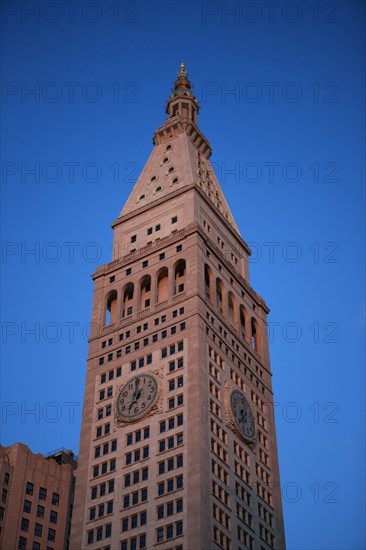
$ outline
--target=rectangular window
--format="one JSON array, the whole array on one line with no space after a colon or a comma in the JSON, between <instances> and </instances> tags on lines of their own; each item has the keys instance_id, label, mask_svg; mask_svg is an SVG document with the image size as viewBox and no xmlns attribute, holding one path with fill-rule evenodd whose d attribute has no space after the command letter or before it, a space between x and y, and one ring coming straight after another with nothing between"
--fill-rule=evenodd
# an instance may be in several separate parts
<instances>
[{"instance_id":1,"label":"rectangular window","mask_svg":"<svg viewBox=\"0 0 366 550\"><path fill-rule=\"evenodd\" d=\"M171 327L171 335L172 335L176 334L176 329L177 331L176 326L172 326L174 327Z\"/></svg>"},{"instance_id":2,"label":"rectangular window","mask_svg":"<svg viewBox=\"0 0 366 550\"><path fill-rule=\"evenodd\" d=\"M109 279L110 284L111 283L115 282L115 276L111 276Z\"/></svg>"},{"instance_id":3,"label":"rectangular window","mask_svg":"<svg viewBox=\"0 0 366 550\"><path fill-rule=\"evenodd\" d=\"M158 530L157 528L157 542L162 542L164 539L164 530L163 528L159 528Z\"/></svg>"},{"instance_id":4,"label":"rectangular window","mask_svg":"<svg viewBox=\"0 0 366 550\"><path fill-rule=\"evenodd\" d=\"M94 507L90 509L89 518L90 521L94 520L96 516L96 508Z\"/></svg>"},{"instance_id":5,"label":"rectangular window","mask_svg":"<svg viewBox=\"0 0 366 550\"><path fill-rule=\"evenodd\" d=\"M179 415L177 417L177 426L179 426L183 425L183 414Z\"/></svg>"},{"instance_id":6,"label":"rectangular window","mask_svg":"<svg viewBox=\"0 0 366 550\"><path fill-rule=\"evenodd\" d=\"M180 324L180 329L181 331L185 330L186 326L186 323L184 322Z\"/></svg>"},{"instance_id":7,"label":"rectangular window","mask_svg":"<svg viewBox=\"0 0 366 550\"><path fill-rule=\"evenodd\" d=\"M135 342L134 347L134 349L135 351L139 349L140 345L140 342Z\"/></svg>"},{"instance_id":8,"label":"rectangular window","mask_svg":"<svg viewBox=\"0 0 366 550\"><path fill-rule=\"evenodd\" d=\"M163 421L161 422L160 423L160 433L162 433L166 431L166 423L167 422Z\"/></svg>"},{"instance_id":9,"label":"rectangular window","mask_svg":"<svg viewBox=\"0 0 366 550\"><path fill-rule=\"evenodd\" d=\"M179 311L180 316L181 315L184 314L184 307L181 307Z\"/></svg>"},{"instance_id":10,"label":"rectangular window","mask_svg":"<svg viewBox=\"0 0 366 550\"><path fill-rule=\"evenodd\" d=\"M166 358L167 356L167 348L163 348L165 349L162 349L161 356L162 358Z\"/></svg>"},{"instance_id":11,"label":"rectangular window","mask_svg":"<svg viewBox=\"0 0 366 550\"><path fill-rule=\"evenodd\" d=\"M164 484L163 482L158 484L158 495L160 496L164 494Z\"/></svg>"},{"instance_id":12,"label":"rectangular window","mask_svg":"<svg viewBox=\"0 0 366 550\"><path fill-rule=\"evenodd\" d=\"M141 440L141 430L139 430L135 432L135 442L140 442Z\"/></svg>"},{"instance_id":13,"label":"rectangular window","mask_svg":"<svg viewBox=\"0 0 366 550\"><path fill-rule=\"evenodd\" d=\"M103 529L104 528L100 527L97 529L97 533L96 540L98 541L102 540L103 536Z\"/></svg>"},{"instance_id":14,"label":"rectangular window","mask_svg":"<svg viewBox=\"0 0 366 550\"><path fill-rule=\"evenodd\" d=\"M161 334L161 336L163 339L167 337L167 330L163 330Z\"/></svg>"},{"instance_id":15,"label":"rectangular window","mask_svg":"<svg viewBox=\"0 0 366 550\"><path fill-rule=\"evenodd\" d=\"M183 533L183 523L184 522L180 521L176 523L176 536L181 536Z\"/></svg>"},{"instance_id":16,"label":"rectangular window","mask_svg":"<svg viewBox=\"0 0 366 550\"><path fill-rule=\"evenodd\" d=\"M131 362L131 371L137 370L136 369L136 362L135 360Z\"/></svg>"},{"instance_id":17,"label":"rectangular window","mask_svg":"<svg viewBox=\"0 0 366 550\"><path fill-rule=\"evenodd\" d=\"M173 372L175 369L175 361L173 361L169 363L169 372Z\"/></svg>"},{"instance_id":18,"label":"rectangular window","mask_svg":"<svg viewBox=\"0 0 366 550\"><path fill-rule=\"evenodd\" d=\"M183 404L183 395L179 395L177 398L177 406L179 406Z\"/></svg>"},{"instance_id":19,"label":"rectangular window","mask_svg":"<svg viewBox=\"0 0 366 550\"><path fill-rule=\"evenodd\" d=\"M176 505L176 513L179 513L183 511L183 501L184 500L181 499L177 500Z\"/></svg>"},{"instance_id":20,"label":"rectangular window","mask_svg":"<svg viewBox=\"0 0 366 550\"><path fill-rule=\"evenodd\" d=\"M153 336L152 340L154 341L152 342L157 342L158 340L158 335L156 332Z\"/></svg>"},{"instance_id":21,"label":"rectangular window","mask_svg":"<svg viewBox=\"0 0 366 550\"><path fill-rule=\"evenodd\" d=\"M137 237L138 236L135 235L131 236L131 243L132 243L136 242L137 238Z\"/></svg>"},{"instance_id":22,"label":"rectangular window","mask_svg":"<svg viewBox=\"0 0 366 550\"><path fill-rule=\"evenodd\" d=\"M152 364L152 356L151 354L147 356L147 364Z\"/></svg>"},{"instance_id":23,"label":"rectangular window","mask_svg":"<svg viewBox=\"0 0 366 550\"><path fill-rule=\"evenodd\" d=\"M111 397L113 393L113 389L111 386L109 389L108 387L107 393L107 397Z\"/></svg>"},{"instance_id":24,"label":"rectangular window","mask_svg":"<svg viewBox=\"0 0 366 550\"><path fill-rule=\"evenodd\" d=\"M122 371L121 367L118 367L116 371L116 377L120 377L121 375L121 369ZM118 356L118 351L117 354ZM120 349L119 351L121 351Z\"/></svg>"},{"instance_id":25,"label":"rectangular window","mask_svg":"<svg viewBox=\"0 0 366 550\"><path fill-rule=\"evenodd\" d=\"M174 489L174 480L172 479L167 481L167 490L168 492L172 492Z\"/></svg>"},{"instance_id":26,"label":"rectangular window","mask_svg":"<svg viewBox=\"0 0 366 550\"><path fill-rule=\"evenodd\" d=\"M27 543L27 539L23 537L19 537L18 546L18 550L26 550Z\"/></svg>"},{"instance_id":27,"label":"rectangular window","mask_svg":"<svg viewBox=\"0 0 366 550\"><path fill-rule=\"evenodd\" d=\"M122 351L123 350L119 349L116 354L117 358L120 358L122 355ZM117 376L118 376L117 372L116 375ZM118 373L118 368L117 371Z\"/></svg>"},{"instance_id":28,"label":"rectangular window","mask_svg":"<svg viewBox=\"0 0 366 550\"><path fill-rule=\"evenodd\" d=\"M131 529L133 529L137 527L138 525L138 517L137 515L133 515L131 518Z\"/></svg>"},{"instance_id":29,"label":"rectangular window","mask_svg":"<svg viewBox=\"0 0 366 550\"><path fill-rule=\"evenodd\" d=\"M171 218L171 223L173 224L177 223L177 216L175 216Z\"/></svg>"},{"instance_id":30,"label":"rectangular window","mask_svg":"<svg viewBox=\"0 0 366 550\"><path fill-rule=\"evenodd\" d=\"M164 518L164 506L162 505L157 508L157 515L158 519L160 519Z\"/></svg>"},{"instance_id":31,"label":"rectangular window","mask_svg":"<svg viewBox=\"0 0 366 550\"><path fill-rule=\"evenodd\" d=\"M133 438L132 434L128 434L127 437L127 445L131 445L133 442Z\"/></svg>"},{"instance_id":32,"label":"rectangular window","mask_svg":"<svg viewBox=\"0 0 366 550\"><path fill-rule=\"evenodd\" d=\"M168 437L168 448L170 449L174 448L174 437L170 437L169 439Z\"/></svg>"},{"instance_id":33,"label":"rectangular window","mask_svg":"<svg viewBox=\"0 0 366 550\"><path fill-rule=\"evenodd\" d=\"M111 444L111 452L112 452L116 451L117 447L117 440L113 440Z\"/></svg>"},{"instance_id":34,"label":"rectangular window","mask_svg":"<svg viewBox=\"0 0 366 550\"><path fill-rule=\"evenodd\" d=\"M31 512L31 508L32 504L31 501L25 500L23 506L23 510L25 513L29 513Z\"/></svg>"},{"instance_id":35,"label":"rectangular window","mask_svg":"<svg viewBox=\"0 0 366 550\"><path fill-rule=\"evenodd\" d=\"M170 348L170 355L176 354L175 353L175 345L171 345Z\"/></svg>"},{"instance_id":36,"label":"rectangular window","mask_svg":"<svg viewBox=\"0 0 366 550\"><path fill-rule=\"evenodd\" d=\"M144 366L144 359L143 357L139 359L139 368L145 367Z\"/></svg>"},{"instance_id":37,"label":"rectangular window","mask_svg":"<svg viewBox=\"0 0 366 550\"><path fill-rule=\"evenodd\" d=\"M183 367L184 366L184 362L183 358L179 358L181 359L178 359L178 369Z\"/></svg>"},{"instance_id":38,"label":"rectangular window","mask_svg":"<svg viewBox=\"0 0 366 550\"><path fill-rule=\"evenodd\" d=\"M54 529L50 528L48 530L48 540L53 541L55 540L56 533Z\"/></svg>"},{"instance_id":39,"label":"rectangular window","mask_svg":"<svg viewBox=\"0 0 366 550\"><path fill-rule=\"evenodd\" d=\"M124 532L128 531L128 518L124 518L122 521L122 532ZM126 547L127 549L127 546Z\"/></svg>"},{"instance_id":40,"label":"rectangular window","mask_svg":"<svg viewBox=\"0 0 366 550\"><path fill-rule=\"evenodd\" d=\"M165 450L165 440L163 440L159 442L159 452L164 452Z\"/></svg>"},{"instance_id":41,"label":"rectangular window","mask_svg":"<svg viewBox=\"0 0 366 550\"><path fill-rule=\"evenodd\" d=\"M152 234L153 230L153 228L151 227L147 229L147 234L150 235Z\"/></svg>"},{"instance_id":42,"label":"rectangular window","mask_svg":"<svg viewBox=\"0 0 366 550\"><path fill-rule=\"evenodd\" d=\"M112 532L112 528L111 524L107 524L109 525L106 525L105 530L105 537L108 538L111 536Z\"/></svg>"},{"instance_id":43,"label":"rectangular window","mask_svg":"<svg viewBox=\"0 0 366 550\"><path fill-rule=\"evenodd\" d=\"M36 536L37 536L41 537L42 535L42 525L38 523L35 523L34 534Z\"/></svg>"},{"instance_id":44,"label":"rectangular window","mask_svg":"<svg viewBox=\"0 0 366 550\"><path fill-rule=\"evenodd\" d=\"M99 365L103 365L104 363L104 357L100 357L99 360Z\"/></svg>"},{"instance_id":45,"label":"rectangular window","mask_svg":"<svg viewBox=\"0 0 366 550\"><path fill-rule=\"evenodd\" d=\"M105 383L106 381L106 374L102 374L104 375L101 375L101 384Z\"/></svg>"},{"instance_id":46,"label":"rectangular window","mask_svg":"<svg viewBox=\"0 0 366 550\"><path fill-rule=\"evenodd\" d=\"M149 338L145 338L143 341L143 346L145 346L143 347L148 346L149 342Z\"/></svg>"},{"instance_id":47,"label":"rectangular window","mask_svg":"<svg viewBox=\"0 0 366 550\"><path fill-rule=\"evenodd\" d=\"M178 345L178 351L182 351L184 349L184 345L183 341L181 342L179 342Z\"/></svg>"},{"instance_id":48,"label":"rectangular window","mask_svg":"<svg viewBox=\"0 0 366 550\"><path fill-rule=\"evenodd\" d=\"M160 231L161 227L160 223L159 225L158 223L155 227L155 231Z\"/></svg>"},{"instance_id":49,"label":"rectangular window","mask_svg":"<svg viewBox=\"0 0 366 550\"><path fill-rule=\"evenodd\" d=\"M178 245L176 248L176 252L178 253L182 251L183 250L183 246L182 245Z\"/></svg>"},{"instance_id":50,"label":"rectangular window","mask_svg":"<svg viewBox=\"0 0 366 550\"><path fill-rule=\"evenodd\" d=\"M111 354L108 354L108 362L112 361L113 359L113 353L109 353Z\"/></svg>"},{"instance_id":51,"label":"rectangular window","mask_svg":"<svg viewBox=\"0 0 366 550\"><path fill-rule=\"evenodd\" d=\"M29 526L29 520L25 518L22 518L21 523L21 530L27 532L28 532Z\"/></svg>"},{"instance_id":52,"label":"rectangular window","mask_svg":"<svg viewBox=\"0 0 366 550\"><path fill-rule=\"evenodd\" d=\"M144 447L143 450L143 458L148 458L149 456L149 447L147 446L148 447Z\"/></svg>"},{"instance_id":53,"label":"rectangular window","mask_svg":"<svg viewBox=\"0 0 366 550\"><path fill-rule=\"evenodd\" d=\"M143 261L142 266L144 268L148 267L148 260L144 260L146 261Z\"/></svg>"},{"instance_id":54,"label":"rectangular window","mask_svg":"<svg viewBox=\"0 0 366 550\"><path fill-rule=\"evenodd\" d=\"M169 419L168 422L168 429L171 430L169 429L174 429L175 421L174 417L173 417Z\"/></svg>"},{"instance_id":55,"label":"rectangular window","mask_svg":"<svg viewBox=\"0 0 366 550\"><path fill-rule=\"evenodd\" d=\"M145 488L141 490L141 501L143 502L147 500L147 494L148 496L147 488Z\"/></svg>"},{"instance_id":56,"label":"rectangular window","mask_svg":"<svg viewBox=\"0 0 366 550\"><path fill-rule=\"evenodd\" d=\"M172 398L168 400L168 405L169 409L173 409L174 408L175 400L176 399Z\"/></svg>"},{"instance_id":57,"label":"rectangular window","mask_svg":"<svg viewBox=\"0 0 366 550\"><path fill-rule=\"evenodd\" d=\"M164 260L165 258L165 253L160 253L159 256L159 260Z\"/></svg>"},{"instance_id":58,"label":"rectangular window","mask_svg":"<svg viewBox=\"0 0 366 550\"><path fill-rule=\"evenodd\" d=\"M37 507L37 517L42 518L44 518L44 514L45 508L43 506L39 505Z\"/></svg>"}]
</instances>

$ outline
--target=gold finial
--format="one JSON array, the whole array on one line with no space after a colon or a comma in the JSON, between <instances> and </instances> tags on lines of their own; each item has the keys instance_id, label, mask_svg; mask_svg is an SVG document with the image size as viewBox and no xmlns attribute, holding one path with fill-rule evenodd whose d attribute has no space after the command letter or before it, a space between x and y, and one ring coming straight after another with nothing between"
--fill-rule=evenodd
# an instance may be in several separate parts
<instances>
[{"instance_id":1,"label":"gold finial","mask_svg":"<svg viewBox=\"0 0 366 550\"><path fill-rule=\"evenodd\" d=\"M181 63L180 68L182 72L185 70L185 65L183 59L182 59Z\"/></svg>"}]
</instances>

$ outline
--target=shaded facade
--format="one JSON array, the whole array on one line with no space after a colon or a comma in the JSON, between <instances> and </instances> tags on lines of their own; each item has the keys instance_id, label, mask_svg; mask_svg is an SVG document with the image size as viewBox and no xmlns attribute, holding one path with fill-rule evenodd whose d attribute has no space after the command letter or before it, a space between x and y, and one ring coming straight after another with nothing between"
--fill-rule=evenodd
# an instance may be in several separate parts
<instances>
[{"instance_id":1,"label":"shaded facade","mask_svg":"<svg viewBox=\"0 0 366 550\"><path fill-rule=\"evenodd\" d=\"M7 550L67 550L69 546L69 541L74 483L74 471L76 464L71 451L60 451L47 457L40 454L33 454L26 445L18 443L7 447L0 446L0 489L1 493L0 512L0 548Z\"/></svg>"},{"instance_id":2,"label":"shaded facade","mask_svg":"<svg viewBox=\"0 0 366 550\"><path fill-rule=\"evenodd\" d=\"M264 550L285 548L268 344L267 315L269 311L264 301L251 287L249 277L249 248L242 238L210 163L211 146L197 126L198 105L183 63L166 107L167 120L154 134L154 149L118 218L114 223L114 256L112 262L98 268L93 276L95 284L84 405L90 415L83 414L71 541L71 549L133 550L157 548L167 550Z\"/></svg>"}]
</instances>

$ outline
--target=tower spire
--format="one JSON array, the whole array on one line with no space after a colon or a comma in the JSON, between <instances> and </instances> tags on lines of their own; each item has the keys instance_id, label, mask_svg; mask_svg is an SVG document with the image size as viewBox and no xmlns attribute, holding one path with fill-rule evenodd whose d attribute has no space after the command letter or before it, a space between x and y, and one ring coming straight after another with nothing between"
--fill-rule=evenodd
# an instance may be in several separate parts
<instances>
[{"instance_id":1,"label":"tower spire","mask_svg":"<svg viewBox=\"0 0 366 550\"><path fill-rule=\"evenodd\" d=\"M182 59L179 72L177 73L177 77L171 94L168 100L166 108L166 112L169 118L173 116L178 116L188 118L196 124L197 122L197 116L199 109L198 100L191 90L192 86L187 73L183 59Z\"/></svg>"}]
</instances>

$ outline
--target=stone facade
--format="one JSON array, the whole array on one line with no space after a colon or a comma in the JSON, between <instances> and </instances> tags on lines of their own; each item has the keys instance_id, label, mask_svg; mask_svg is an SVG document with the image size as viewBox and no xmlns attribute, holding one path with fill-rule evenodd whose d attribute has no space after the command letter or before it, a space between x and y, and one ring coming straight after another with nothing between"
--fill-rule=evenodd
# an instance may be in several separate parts
<instances>
[{"instance_id":1,"label":"stone facade","mask_svg":"<svg viewBox=\"0 0 366 550\"><path fill-rule=\"evenodd\" d=\"M264 550L285 548L274 417L266 317L269 311L264 301L250 286L248 257L251 251L240 234L210 163L211 146L197 127L198 105L183 64L167 105L167 121L154 133L154 149L119 217L114 223L114 261L96 269L90 341L70 549L134 550L158 548L162 550Z\"/></svg>"},{"instance_id":2,"label":"stone facade","mask_svg":"<svg viewBox=\"0 0 366 550\"><path fill-rule=\"evenodd\" d=\"M47 457L40 454L33 454L26 445L18 443L7 447L0 446L0 489L1 493L0 512L0 547L4 550L66 550L69 546L69 539L74 482L74 477L73 473L76 466L73 455L70 451L60 451Z\"/></svg>"}]
</instances>

